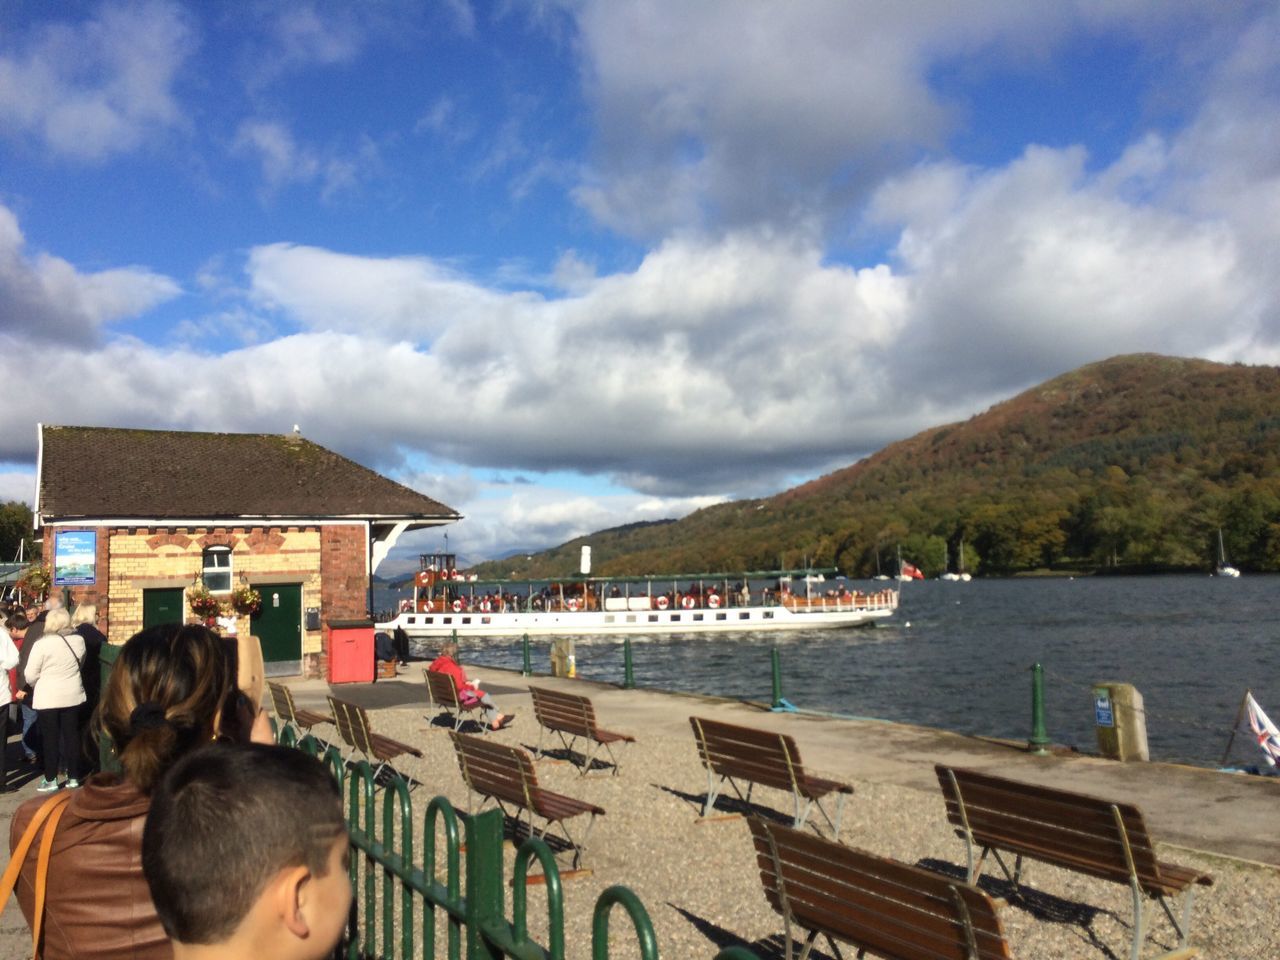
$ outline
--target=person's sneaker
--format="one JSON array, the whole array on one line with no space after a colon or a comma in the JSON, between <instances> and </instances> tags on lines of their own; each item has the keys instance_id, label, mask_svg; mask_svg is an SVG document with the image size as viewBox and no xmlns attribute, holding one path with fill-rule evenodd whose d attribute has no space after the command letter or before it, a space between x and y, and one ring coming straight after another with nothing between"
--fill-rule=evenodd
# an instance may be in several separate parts
<instances>
[{"instance_id":1,"label":"person's sneaker","mask_svg":"<svg viewBox=\"0 0 1280 960\"><path fill-rule=\"evenodd\" d=\"M40 793L48 793L57 791L59 787L57 780L47 780L42 777L35 790Z\"/></svg>"},{"instance_id":2,"label":"person's sneaker","mask_svg":"<svg viewBox=\"0 0 1280 960\"><path fill-rule=\"evenodd\" d=\"M73 778L69 778L64 782L64 787L68 789L75 789L80 787L80 780Z\"/></svg>"}]
</instances>

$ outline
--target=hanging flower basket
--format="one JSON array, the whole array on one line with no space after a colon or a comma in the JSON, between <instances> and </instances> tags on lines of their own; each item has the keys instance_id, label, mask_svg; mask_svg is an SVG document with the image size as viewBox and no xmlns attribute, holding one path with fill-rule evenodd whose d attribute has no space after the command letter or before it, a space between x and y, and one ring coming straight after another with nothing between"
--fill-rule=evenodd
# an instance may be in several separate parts
<instances>
[{"instance_id":1,"label":"hanging flower basket","mask_svg":"<svg viewBox=\"0 0 1280 960\"><path fill-rule=\"evenodd\" d=\"M242 584L233 591L230 600L232 609L238 614L251 616L257 614L262 606L262 599L261 594L258 590L247 584Z\"/></svg>"},{"instance_id":2,"label":"hanging flower basket","mask_svg":"<svg viewBox=\"0 0 1280 960\"><path fill-rule=\"evenodd\" d=\"M46 564L37 563L30 566L24 570L16 585L21 592L30 594L39 599L45 598L52 584L52 575L50 567Z\"/></svg>"},{"instance_id":3,"label":"hanging flower basket","mask_svg":"<svg viewBox=\"0 0 1280 960\"><path fill-rule=\"evenodd\" d=\"M198 581L188 590L188 604L194 615L207 622L221 614L222 610L222 603L212 595L203 582Z\"/></svg>"}]
</instances>

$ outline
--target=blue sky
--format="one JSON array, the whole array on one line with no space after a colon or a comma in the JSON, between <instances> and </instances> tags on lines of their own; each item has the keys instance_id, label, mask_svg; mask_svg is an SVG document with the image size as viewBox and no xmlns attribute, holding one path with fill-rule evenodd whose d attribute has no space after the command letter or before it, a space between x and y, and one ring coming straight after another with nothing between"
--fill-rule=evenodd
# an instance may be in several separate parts
<instances>
[{"instance_id":1,"label":"blue sky","mask_svg":"<svg viewBox=\"0 0 1280 960\"><path fill-rule=\"evenodd\" d=\"M31 500L37 422L276 432L292 428L442 500L468 517L450 532L450 546L472 559L545 546L608 525L684 514L706 503L776 492L934 424L961 419L1052 375L1118 353L1148 351L1272 365L1280 359L1280 14L1273 3L1125 2L728 2L330 3L11 3L0 4L0 347L5 355L6 416L0 426L0 496Z\"/></svg>"}]
</instances>

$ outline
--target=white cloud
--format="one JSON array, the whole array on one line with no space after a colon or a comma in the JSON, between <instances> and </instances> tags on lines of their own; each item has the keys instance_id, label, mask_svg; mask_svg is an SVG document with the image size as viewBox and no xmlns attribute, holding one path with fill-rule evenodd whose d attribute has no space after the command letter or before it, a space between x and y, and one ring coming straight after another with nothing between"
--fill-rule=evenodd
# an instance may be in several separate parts
<instances>
[{"instance_id":1,"label":"white cloud","mask_svg":"<svg viewBox=\"0 0 1280 960\"><path fill-rule=\"evenodd\" d=\"M63 259L44 253L29 254L16 216L4 206L0 206L0 332L17 334L37 340L61 340L69 337L85 345L95 341L104 325L123 318L136 316L181 294L181 289L173 280L136 266L84 273Z\"/></svg>"},{"instance_id":2,"label":"white cloud","mask_svg":"<svg viewBox=\"0 0 1280 960\"><path fill-rule=\"evenodd\" d=\"M34 505L35 482L35 475L33 471L0 471L0 503L17 501L25 503L30 506ZM7 560L12 558L3 558Z\"/></svg>"},{"instance_id":3,"label":"white cloud","mask_svg":"<svg viewBox=\"0 0 1280 960\"><path fill-rule=\"evenodd\" d=\"M377 166L379 159L377 146L370 140L363 140L353 152L343 155L330 151L323 152L298 142L285 124L253 118L243 121L239 126L231 147L233 154L257 160L260 164L266 195L270 196L293 184L318 183L321 199L329 200L337 193L350 190L358 184L367 171Z\"/></svg>"},{"instance_id":4,"label":"white cloud","mask_svg":"<svg viewBox=\"0 0 1280 960\"><path fill-rule=\"evenodd\" d=\"M1034 148L1004 170L985 172L928 167L887 184L874 207L876 217L903 225L898 249L908 282L914 336L928 346L899 367L903 386L934 395L953 389L957 374L994 388L1008 385L1008 369L1031 381L1106 355L1159 348L1165 352L1195 355L1257 324L1252 279L1241 261L1237 238L1226 222L1191 218L1158 208L1125 202L1123 185L1107 174L1091 178L1084 173L1084 151Z\"/></svg>"},{"instance_id":5,"label":"white cloud","mask_svg":"<svg viewBox=\"0 0 1280 960\"><path fill-rule=\"evenodd\" d=\"M891 0L809 0L803 3L751 4L672 0L622 4L605 1L574 4L584 61L585 90L595 112L594 156L575 199L604 225L645 237L662 237L674 230L768 223L793 226L840 225L853 216L880 179L923 151L936 155L965 120L965 105L938 82L938 71L957 67L970 79L1001 69L1052 73L1057 47L1074 38L1109 35L1142 50L1151 44L1165 57L1171 48L1188 57L1199 41L1252 14L1246 9L1205 8L1187 0L1096 4L1088 0L1047 5L1000 0L960 4L939 0L905 4Z\"/></svg>"},{"instance_id":6,"label":"white cloud","mask_svg":"<svg viewBox=\"0 0 1280 960\"><path fill-rule=\"evenodd\" d=\"M133 149L155 133L183 125L186 121L171 89L176 76L196 44L184 13L169 3L103 4L98 14L74 26L62 23L49 25L0 57L0 126L12 136L37 136L53 153L92 163Z\"/></svg>"}]
</instances>

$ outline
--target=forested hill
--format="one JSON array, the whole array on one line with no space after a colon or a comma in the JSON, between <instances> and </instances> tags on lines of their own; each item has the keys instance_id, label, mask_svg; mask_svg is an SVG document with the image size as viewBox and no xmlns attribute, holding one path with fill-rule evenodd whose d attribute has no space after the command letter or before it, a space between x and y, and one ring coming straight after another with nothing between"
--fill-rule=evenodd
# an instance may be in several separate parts
<instances>
[{"instance_id":1,"label":"forested hill","mask_svg":"<svg viewBox=\"0 0 1280 960\"><path fill-rule=\"evenodd\" d=\"M941 573L945 555L954 570L963 541L966 569L982 575L1041 570L1212 570L1220 527L1231 563L1247 571L1280 570L1280 368L1223 364L1150 355L1130 355L1095 363L1049 381L966 421L928 430L843 469L767 499L734 502L704 509L676 522L636 525L593 534L541 554L483 565L488 575L557 576L576 571L580 544L593 546L593 572L605 574L747 570L800 565L835 565L853 577L875 574L878 554L884 571L892 573L896 549L931 576Z\"/></svg>"}]
</instances>

